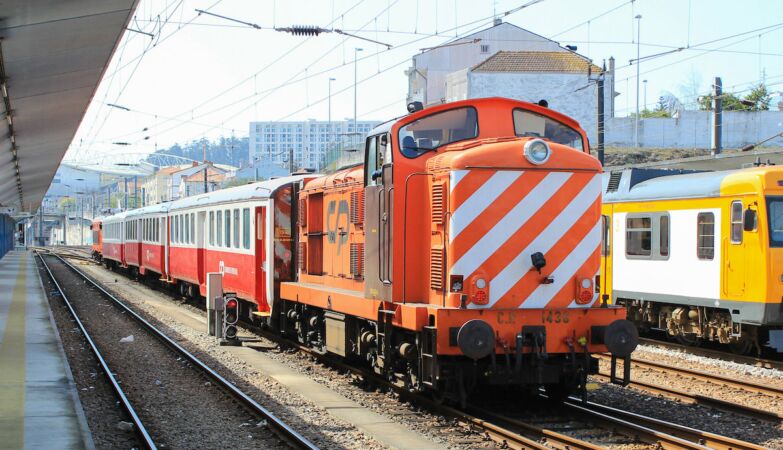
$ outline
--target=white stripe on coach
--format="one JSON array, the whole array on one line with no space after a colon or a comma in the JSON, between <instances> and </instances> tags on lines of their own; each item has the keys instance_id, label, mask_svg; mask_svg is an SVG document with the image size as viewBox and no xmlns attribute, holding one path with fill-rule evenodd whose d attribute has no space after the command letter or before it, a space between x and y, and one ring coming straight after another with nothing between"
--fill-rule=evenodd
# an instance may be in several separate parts
<instances>
[{"instance_id":1,"label":"white stripe on coach","mask_svg":"<svg viewBox=\"0 0 783 450\"><path fill-rule=\"evenodd\" d=\"M466 279L479 267L503 244L531 218L572 175L572 173L560 172L551 172L542 180L511 210L488 232L461 257L453 266L450 273L464 275Z\"/></svg>"},{"instance_id":2,"label":"white stripe on coach","mask_svg":"<svg viewBox=\"0 0 783 450\"><path fill-rule=\"evenodd\" d=\"M471 170L455 170L450 172L450 191L451 193L459 183Z\"/></svg>"},{"instance_id":3,"label":"white stripe on coach","mask_svg":"<svg viewBox=\"0 0 783 450\"><path fill-rule=\"evenodd\" d=\"M595 175L572 200L544 230L497 275L491 281L489 286L490 294L490 300L486 307L491 307L511 289L531 268L530 254L537 252L545 254L565 235L575 222L575 218L581 217L584 213L600 196L601 179L600 175Z\"/></svg>"},{"instance_id":4,"label":"white stripe on coach","mask_svg":"<svg viewBox=\"0 0 783 450\"><path fill-rule=\"evenodd\" d=\"M477 217L482 213L515 181L524 173L521 171L498 171L486 181L467 199L452 213L450 221L449 240L450 243Z\"/></svg>"},{"instance_id":5,"label":"white stripe on coach","mask_svg":"<svg viewBox=\"0 0 783 450\"><path fill-rule=\"evenodd\" d=\"M599 221L556 269L552 274L554 281L552 284L542 284L537 287L528 299L523 302L520 308L525 309L544 308L563 287L567 283L572 282L572 279L578 270L585 264L589 257L593 254L600 244L600 231L601 223Z\"/></svg>"}]
</instances>

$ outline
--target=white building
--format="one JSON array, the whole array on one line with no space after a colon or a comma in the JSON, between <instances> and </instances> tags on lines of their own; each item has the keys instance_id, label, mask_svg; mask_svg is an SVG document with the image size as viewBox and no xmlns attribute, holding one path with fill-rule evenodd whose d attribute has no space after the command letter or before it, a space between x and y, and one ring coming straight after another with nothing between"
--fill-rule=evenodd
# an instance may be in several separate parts
<instances>
[{"instance_id":1,"label":"white building","mask_svg":"<svg viewBox=\"0 0 783 450\"><path fill-rule=\"evenodd\" d=\"M249 133L249 154L251 161L264 159L287 169L289 165L288 158L292 150L294 155L295 168L307 168L320 169L328 149L336 145L347 137L358 133L363 136L381 122L375 121L358 121L355 131L353 120L334 121L330 122L310 119L306 121L276 122L251 122Z\"/></svg>"},{"instance_id":2,"label":"white building","mask_svg":"<svg viewBox=\"0 0 783 450\"><path fill-rule=\"evenodd\" d=\"M484 61L472 67L451 73L446 78L446 101L455 101L470 98L480 98L497 96L511 98L535 103L541 100L546 100L549 108L567 115L578 121L594 144L597 133L597 84L587 76L600 73L601 69L586 58L573 52L505 51L499 51ZM611 96L609 87L611 80L605 80L604 99L607 110ZM610 79L611 74L605 76Z\"/></svg>"}]
</instances>

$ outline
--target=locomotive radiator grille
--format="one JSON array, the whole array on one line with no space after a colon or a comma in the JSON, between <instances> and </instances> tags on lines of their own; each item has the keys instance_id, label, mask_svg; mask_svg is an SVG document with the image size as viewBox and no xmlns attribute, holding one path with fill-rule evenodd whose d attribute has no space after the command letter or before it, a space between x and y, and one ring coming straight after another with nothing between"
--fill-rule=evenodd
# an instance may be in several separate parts
<instances>
[{"instance_id":1,"label":"locomotive radiator grille","mask_svg":"<svg viewBox=\"0 0 783 450\"><path fill-rule=\"evenodd\" d=\"M303 242L299 243L297 262L298 267L299 271L303 273L307 273L307 244Z\"/></svg>"},{"instance_id":2,"label":"locomotive radiator grille","mask_svg":"<svg viewBox=\"0 0 783 450\"><path fill-rule=\"evenodd\" d=\"M433 184L432 189L432 197L431 206L432 204L431 218L432 222L436 224L442 224L444 221L444 212L445 208L444 199L444 186L441 182L437 184Z\"/></svg>"},{"instance_id":3,"label":"locomotive radiator grille","mask_svg":"<svg viewBox=\"0 0 783 450\"><path fill-rule=\"evenodd\" d=\"M431 250L430 273L431 289L438 290L443 290L444 266L444 250L441 246L437 248L432 248Z\"/></svg>"},{"instance_id":4,"label":"locomotive radiator grille","mask_svg":"<svg viewBox=\"0 0 783 450\"><path fill-rule=\"evenodd\" d=\"M307 206L305 197L298 200L297 223L298 226L303 227L307 225Z\"/></svg>"},{"instance_id":5,"label":"locomotive radiator grille","mask_svg":"<svg viewBox=\"0 0 783 450\"><path fill-rule=\"evenodd\" d=\"M350 222L357 225L363 223L364 210L363 199L359 191L353 191L350 195Z\"/></svg>"},{"instance_id":6,"label":"locomotive radiator grille","mask_svg":"<svg viewBox=\"0 0 783 450\"><path fill-rule=\"evenodd\" d=\"M350 243L350 273L356 278L363 278L364 254L364 243Z\"/></svg>"}]
</instances>

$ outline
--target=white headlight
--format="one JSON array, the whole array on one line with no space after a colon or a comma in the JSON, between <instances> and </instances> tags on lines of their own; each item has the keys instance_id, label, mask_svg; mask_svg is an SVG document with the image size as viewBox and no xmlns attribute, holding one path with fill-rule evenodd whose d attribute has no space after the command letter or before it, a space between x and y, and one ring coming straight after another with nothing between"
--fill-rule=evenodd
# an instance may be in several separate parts
<instances>
[{"instance_id":1,"label":"white headlight","mask_svg":"<svg viewBox=\"0 0 783 450\"><path fill-rule=\"evenodd\" d=\"M476 287L479 289L484 289L486 286L486 281L482 278L478 278L480 279L476 280Z\"/></svg>"},{"instance_id":2,"label":"white headlight","mask_svg":"<svg viewBox=\"0 0 783 450\"><path fill-rule=\"evenodd\" d=\"M589 289L592 285L592 283L590 279L585 278L581 280L581 287L584 289Z\"/></svg>"},{"instance_id":3,"label":"white headlight","mask_svg":"<svg viewBox=\"0 0 783 450\"><path fill-rule=\"evenodd\" d=\"M536 165L540 165L546 162L551 155L551 150L548 144L544 141L540 139L534 139L525 143L524 150L524 155L529 162Z\"/></svg>"}]
</instances>

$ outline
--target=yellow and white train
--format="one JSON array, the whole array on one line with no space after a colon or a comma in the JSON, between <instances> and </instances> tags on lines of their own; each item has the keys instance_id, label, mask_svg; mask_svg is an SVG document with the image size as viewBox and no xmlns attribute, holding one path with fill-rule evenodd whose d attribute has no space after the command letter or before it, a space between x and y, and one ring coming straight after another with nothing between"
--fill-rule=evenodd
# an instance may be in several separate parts
<instances>
[{"instance_id":1,"label":"yellow and white train","mask_svg":"<svg viewBox=\"0 0 783 450\"><path fill-rule=\"evenodd\" d=\"M783 353L783 167L767 166L728 171L709 172L651 169L631 169L604 174L603 184L603 237L600 285L603 301L627 306L629 318L642 329L663 329L684 344L695 345L705 340L729 344L736 353L759 352L765 344Z\"/></svg>"}]
</instances>

